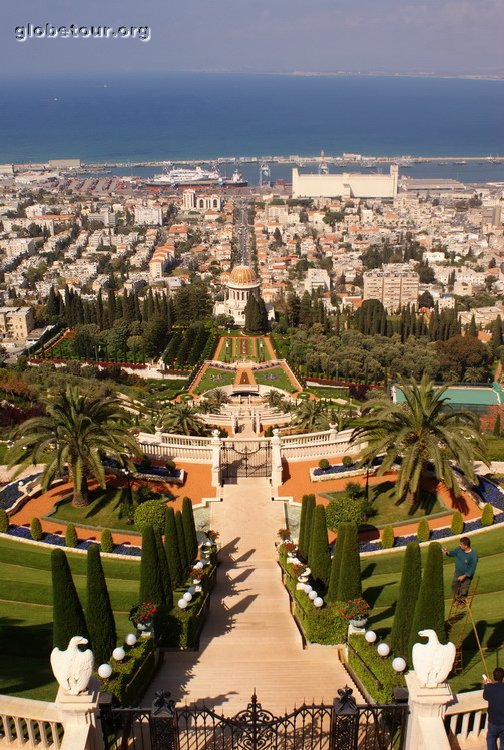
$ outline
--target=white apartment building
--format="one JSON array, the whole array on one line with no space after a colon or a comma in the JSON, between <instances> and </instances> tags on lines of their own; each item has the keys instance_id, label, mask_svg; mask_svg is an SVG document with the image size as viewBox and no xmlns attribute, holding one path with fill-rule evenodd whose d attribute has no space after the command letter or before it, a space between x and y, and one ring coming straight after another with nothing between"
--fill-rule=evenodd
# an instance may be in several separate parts
<instances>
[{"instance_id":1,"label":"white apartment building","mask_svg":"<svg viewBox=\"0 0 504 750\"><path fill-rule=\"evenodd\" d=\"M409 304L417 305L419 290L419 274L404 265L406 264L385 264L382 270L373 269L364 273L364 291L363 296L364 300L371 299L379 299L389 313ZM399 267L394 270L395 265Z\"/></svg>"},{"instance_id":2,"label":"white apartment building","mask_svg":"<svg viewBox=\"0 0 504 750\"><path fill-rule=\"evenodd\" d=\"M308 268L306 278L304 284L305 291L311 293L317 290L328 291L330 288L330 277L328 273L325 269L317 268Z\"/></svg>"},{"instance_id":3,"label":"white apartment building","mask_svg":"<svg viewBox=\"0 0 504 750\"><path fill-rule=\"evenodd\" d=\"M185 211L197 211L214 210L221 211L224 203L222 196L218 194L198 194L195 190L189 189L183 191L182 200L182 209Z\"/></svg>"},{"instance_id":4,"label":"white apartment building","mask_svg":"<svg viewBox=\"0 0 504 750\"><path fill-rule=\"evenodd\" d=\"M134 213L134 218L135 224L153 226L161 226L163 222L162 206L141 206L135 206Z\"/></svg>"},{"instance_id":5,"label":"white apartment building","mask_svg":"<svg viewBox=\"0 0 504 750\"><path fill-rule=\"evenodd\" d=\"M0 336L5 339L25 340L34 327L34 318L32 308L28 307L0 307Z\"/></svg>"}]
</instances>

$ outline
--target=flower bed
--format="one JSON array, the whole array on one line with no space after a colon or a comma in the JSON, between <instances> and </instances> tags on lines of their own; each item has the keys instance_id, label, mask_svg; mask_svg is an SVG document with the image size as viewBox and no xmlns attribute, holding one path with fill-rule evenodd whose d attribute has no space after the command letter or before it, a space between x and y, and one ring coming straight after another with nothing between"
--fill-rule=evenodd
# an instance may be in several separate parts
<instances>
[{"instance_id":1,"label":"flower bed","mask_svg":"<svg viewBox=\"0 0 504 750\"><path fill-rule=\"evenodd\" d=\"M113 672L110 678L102 681L101 688L103 692L109 693L115 697L120 705L136 705L143 696L153 677L157 667L153 638L142 638L131 649L125 648L126 656L121 662L112 661Z\"/></svg>"},{"instance_id":2,"label":"flower bed","mask_svg":"<svg viewBox=\"0 0 504 750\"><path fill-rule=\"evenodd\" d=\"M395 687L405 687L405 681L404 676L396 672L392 667L391 659L379 655L374 645L368 643L362 635L349 635L348 652L348 662L351 669L369 694L377 703L386 704L393 702L393 692Z\"/></svg>"},{"instance_id":3,"label":"flower bed","mask_svg":"<svg viewBox=\"0 0 504 750\"><path fill-rule=\"evenodd\" d=\"M41 476L41 471L20 479L16 480L7 484L0 492L0 509L8 510L13 507L20 498L23 497L24 492L19 490L19 484L22 483L25 487L36 479Z\"/></svg>"},{"instance_id":4,"label":"flower bed","mask_svg":"<svg viewBox=\"0 0 504 750\"><path fill-rule=\"evenodd\" d=\"M469 488L478 495L485 503L489 503L501 511L504 511L504 493L500 487L485 477L478 477L478 483Z\"/></svg>"},{"instance_id":5,"label":"flower bed","mask_svg":"<svg viewBox=\"0 0 504 750\"><path fill-rule=\"evenodd\" d=\"M141 548L124 544L114 545L113 552L108 554L114 554L141 557ZM30 528L25 526L11 526L6 533L10 536L25 539L32 540ZM65 537L57 534L43 532L41 543L59 546L65 546ZM74 549L81 550L87 550L89 546L98 542L90 540L80 540Z\"/></svg>"},{"instance_id":6,"label":"flower bed","mask_svg":"<svg viewBox=\"0 0 504 750\"><path fill-rule=\"evenodd\" d=\"M311 468L309 469L310 479L311 482L321 482L335 479L339 475L344 475L346 477L366 476L366 469L362 468L356 469L354 464L349 467L339 464L337 465L331 465L329 469ZM374 476L377 472L377 468L375 467L369 469L368 476Z\"/></svg>"}]
</instances>

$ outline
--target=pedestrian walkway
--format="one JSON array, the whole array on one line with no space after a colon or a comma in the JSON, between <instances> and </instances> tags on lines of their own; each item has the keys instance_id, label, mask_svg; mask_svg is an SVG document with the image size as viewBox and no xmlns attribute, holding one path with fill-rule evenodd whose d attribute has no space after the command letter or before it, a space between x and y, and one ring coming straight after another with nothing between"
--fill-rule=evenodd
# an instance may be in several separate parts
<instances>
[{"instance_id":1,"label":"pedestrian walkway","mask_svg":"<svg viewBox=\"0 0 504 750\"><path fill-rule=\"evenodd\" d=\"M231 715L246 707L255 688L263 707L276 713L282 713L304 702L321 701L332 702L337 690L347 684L353 687L356 695L361 698L339 659L337 647L314 645L303 650L301 636L290 613L288 596L282 584L275 546L277 530L285 526L284 505L271 499L271 489L267 479L239 479L237 484L223 487L223 502L211 505L211 526L220 532L221 551L216 586L211 596L210 612L201 637L199 652L166 653L164 662L144 699L148 705L158 689L169 689L177 703L200 702L223 711L225 715Z\"/></svg>"}]
</instances>

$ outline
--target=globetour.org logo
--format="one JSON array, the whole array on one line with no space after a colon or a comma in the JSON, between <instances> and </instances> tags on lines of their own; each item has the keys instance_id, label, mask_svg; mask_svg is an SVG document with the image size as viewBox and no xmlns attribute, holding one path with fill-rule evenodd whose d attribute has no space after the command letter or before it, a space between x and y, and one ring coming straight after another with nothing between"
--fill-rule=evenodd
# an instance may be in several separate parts
<instances>
[{"instance_id":1,"label":"globetour.org logo","mask_svg":"<svg viewBox=\"0 0 504 750\"><path fill-rule=\"evenodd\" d=\"M48 23L41 25L28 23L23 25L16 26L14 30L16 42L24 42L34 39L76 38L81 39L137 39L143 42L148 42L151 38L151 26L120 26L114 27L103 25L88 25L71 24L67 26L58 26Z\"/></svg>"}]
</instances>

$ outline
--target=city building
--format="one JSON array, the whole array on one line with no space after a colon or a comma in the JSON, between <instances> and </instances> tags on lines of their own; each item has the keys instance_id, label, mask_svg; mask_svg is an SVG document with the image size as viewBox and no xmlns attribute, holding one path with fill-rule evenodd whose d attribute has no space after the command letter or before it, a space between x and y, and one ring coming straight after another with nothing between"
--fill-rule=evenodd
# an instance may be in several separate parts
<instances>
[{"instance_id":1,"label":"city building","mask_svg":"<svg viewBox=\"0 0 504 750\"><path fill-rule=\"evenodd\" d=\"M330 290L330 278L328 273L325 269L317 268L308 268L304 285L305 291L311 293L314 291L321 290L324 292Z\"/></svg>"},{"instance_id":2,"label":"city building","mask_svg":"<svg viewBox=\"0 0 504 750\"><path fill-rule=\"evenodd\" d=\"M183 191L182 207L184 211L204 211L210 209L221 211L223 207L223 197L217 193L213 194L199 194L194 190L189 189Z\"/></svg>"},{"instance_id":3,"label":"city building","mask_svg":"<svg viewBox=\"0 0 504 750\"><path fill-rule=\"evenodd\" d=\"M0 336L5 339L25 340L34 327L34 319L32 307L0 307Z\"/></svg>"},{"instance_id":4,"label":"city building","mask_svg":"<svg viewBox=\"0 0 504 750\"><path fill-rule=\"evenodd\" d=\"M222 314L233 318L235 324L242 326L245 324L245 308L250 296L255 295L258 299L260 295L260 282L251 266L239 265L233 268L225 285L226 289L226 299L222 302L216 302L214 306L214 315L218 315Z\"/></svg>"},{"instance_id":5,"label":"city building","mask_svg":"<svg viewBox=\"0 0 504 750\"><path fill-rule=\"evenodd\" d=\"M363 273L364 283L364 300L371 299L378 299L390 313L406 305L417 305L419 290L419 275L403 264L386 264L381 270L375 269ZM397 269L393 268L397 265Z\"/></svg>"},{"instance_id":6,"label":"city building","mask_svg":"<svg viewBox=\"0 0 504 750\"><path fill-rule=\"evenodd\" d=\"M294 198L305 197L336 197L340 196L344 198L395 198L397 194L398 182L398 168L395 164L390 166L390 174L338 173L328 174L300 173L296 167L292 171L292 194Z\"/></svg>"},{"instance_id":7,"label":"city building","mask_svg":"<svg viewBox=\"0 0 504 750\"><path fill-rule=\"evenodd\" d=\"M135 206L134 213L134 218L135 224L140 225L161 226L163 221L162 207L158 206L145 206Z\"/></svg>"}]
</instances>

